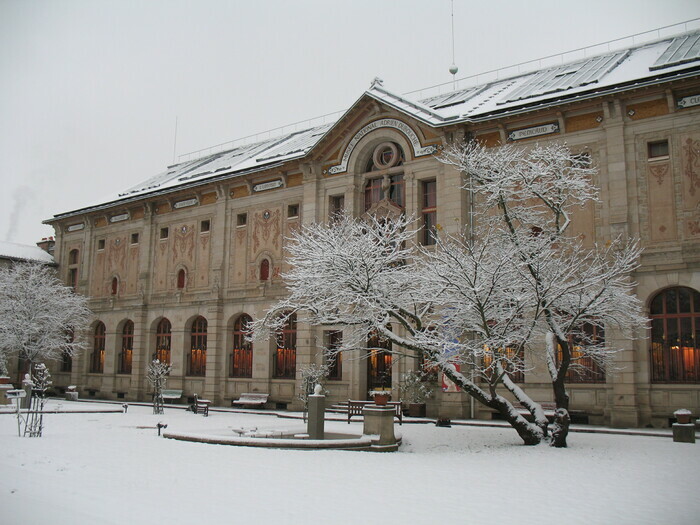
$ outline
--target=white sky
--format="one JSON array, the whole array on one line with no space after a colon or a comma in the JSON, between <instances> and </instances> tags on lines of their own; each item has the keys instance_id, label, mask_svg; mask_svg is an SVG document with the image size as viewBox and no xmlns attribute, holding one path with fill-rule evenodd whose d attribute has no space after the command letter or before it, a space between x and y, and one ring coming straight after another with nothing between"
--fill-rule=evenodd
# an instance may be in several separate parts
<instances>
[{"instance_id":1,"label":"white sky","mask_svg":"<svg viewBox=\"0 0 700 525\"><path fill-rule=\"evenodd\" d=\"M164 170L173 160L176 116L178 120L177 155L301 120L347 108L367 89L375 75L382 78L387 89L400 93L452 80L447 70L452 62L450 0L260 0L256 1L104 0L0 0L0 240L31 244L54 232L40 221L97 202ZM700 3L696 0L533 0L492 2L455 0L455 61L460 69L458 78L700 17Z\"/></svg>"}]
</instances>

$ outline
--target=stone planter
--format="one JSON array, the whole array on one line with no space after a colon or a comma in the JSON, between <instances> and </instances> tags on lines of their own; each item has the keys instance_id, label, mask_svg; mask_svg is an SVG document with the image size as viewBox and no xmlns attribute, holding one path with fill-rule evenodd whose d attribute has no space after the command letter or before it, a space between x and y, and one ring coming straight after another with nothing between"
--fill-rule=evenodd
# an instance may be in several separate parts
<instances>
[{"instance_id":1,"label":"stone planter","mask_svg":"<svg viewBox=\"0 0 700 525\"><path fill-rule=\"evenodd\" d=\"M380 406L385 406L388 402L391 396L392 395L389 392L385 393L377 393L373 394L373 400L375 405Z\"/></svg>"},{"instance_id":2,"label":"stone planter","mask_svg":"<svg viewBox=\"0 0 700 525\"><path fill-rule=\"evenodd\" d=\"M691 419L692 414L689 410L685 409L679 409L674 412L674 416L679 424L689 424Z\"/></svg>"}]
</instances>

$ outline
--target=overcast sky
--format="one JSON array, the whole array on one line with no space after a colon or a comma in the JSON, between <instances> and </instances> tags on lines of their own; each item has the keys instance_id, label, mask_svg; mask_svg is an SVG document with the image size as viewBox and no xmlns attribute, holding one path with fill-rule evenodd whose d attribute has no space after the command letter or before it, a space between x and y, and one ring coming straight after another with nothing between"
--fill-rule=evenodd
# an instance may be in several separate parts
<instances>
[{"instance_id":1,"label":"overcast sky","mask_svg":"<svg viewBox=\"0 0 700 525\"><path fill-rule=\"evenodd\" d=\"M402 93L451 80L452 49L449 0L307 0L189 1L167 0L110 1L94 0L0 0L0 240L31 244L54 232L40 222L57 214L101 202L112 195L164 170L177 155L349 107L368 87L375 76L381 77L387 90ZM700 3L696 0L564 0L490 1L454 0L455 61L459 69L458 78L700 17Z\"/></svg>"}]
</instances>

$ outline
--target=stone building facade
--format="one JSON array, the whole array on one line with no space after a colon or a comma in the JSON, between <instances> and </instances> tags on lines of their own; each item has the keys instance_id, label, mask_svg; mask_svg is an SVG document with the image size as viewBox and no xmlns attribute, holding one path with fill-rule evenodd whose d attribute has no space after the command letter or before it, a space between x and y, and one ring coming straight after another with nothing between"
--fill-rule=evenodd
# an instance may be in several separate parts
<instances>
[{"instance_id":1,"label":"stone building facade","mask_svg":"<svg viewBox=\"0 0 700 525\"><path fill-rule=\"evenodd\" d=\"M434 155L449 142L473 138L485 144L566 142L574 151L589 154L598 169L599 200L578 211L572 226L588 247L622 235L639 238L644 248L640 267L633 277L650 319L650 329L639 329L635 340L622 340L613 327L604 334L624 350L617 354L614 371L571 380L571 409L585 411L590 422L620 426L667 425L674 409L684 407L700 413L700 350L695 334L700 332L700 93L698 33L689 33L416 101L390 92L377 81L336 122L183 162L110 201L58 215L47 221L56 229L55 255L63 279L89 298L97 319L85 334L92 349L54 372L55 385L77 384L87 396L147 400L149 390L143 372L154 355L174 364L167 388L182 389L187 397L197 393L225 406L244 392L269 392L272 405L296 407L301 366L324 360L320 347L336 333L307 325L302 317L269 342L250 345L244 340L245 320L257 317L284 295L285 247L287 234L304 224L327 220L342 208L358 215L384 207L396 209L453 232L468 225L471 216L468 192L461 191L462 174L436 160ZM387 358L379 362L344 355L328 382L332 400L363 399L382 374L398 399L400 374L417 366L411 358ZM460 393L439 390L428 406L433 415L490 418L491 414ZM533 365L520 379L539 401L551 399L548 377Z\"/></svg>"}]
</instances>

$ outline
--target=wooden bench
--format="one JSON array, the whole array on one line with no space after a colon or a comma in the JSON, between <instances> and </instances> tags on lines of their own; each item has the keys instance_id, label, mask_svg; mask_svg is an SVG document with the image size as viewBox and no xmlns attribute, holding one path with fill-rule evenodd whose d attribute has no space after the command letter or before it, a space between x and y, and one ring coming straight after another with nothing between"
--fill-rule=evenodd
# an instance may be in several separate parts
<instances>
[{"instance_id":1,"label":"wooden bench","mask_svg":"<svg viewBox=\"0 0 700 525\"><path fill-rule=\"evenodd\" d=\"M200 399L197 394L194 394L194 398L193 411L196 414L202 414L204 417L208 417L209 406L212 402L210 400Z\"/></svg>"},{"instance_id":2,"label":"wooden bench","mask_svg":"<svg viewBox=\"0 0 700 525\"><path fill-rule=\"evenodd\" d=\"M161 395L164 401L172 401L179 400L182 396L183 392L182 390L168 389L164 389L161 391Z\"/></svg>"},{"instance_id":3,"label":"wooden bench","mask_svg":"<svg viewBox=\"0 0 700 525\"><path fill-rule=\"evenodd\" d=\"M264 407L268 400L270 394L262 393L244 393L240 395L239 399L232 400L232 406L240 405L246 408Z\"/></svg>"},{"instance_id":4,"label":"wooden bench","mask_svg":"<svg viewBox=\"0 0 700 525\"><path fill-rule=\"evenodd\" d=\"M352 400L348 400L347 422L349 424L353 416L363 416L363 408L367 405L374 405L374 401ZM398 419L400 425L402 425L402 409L401 402L388 402L387 405L394 407L394 417Z\"/></svg>"}]
</instances>

